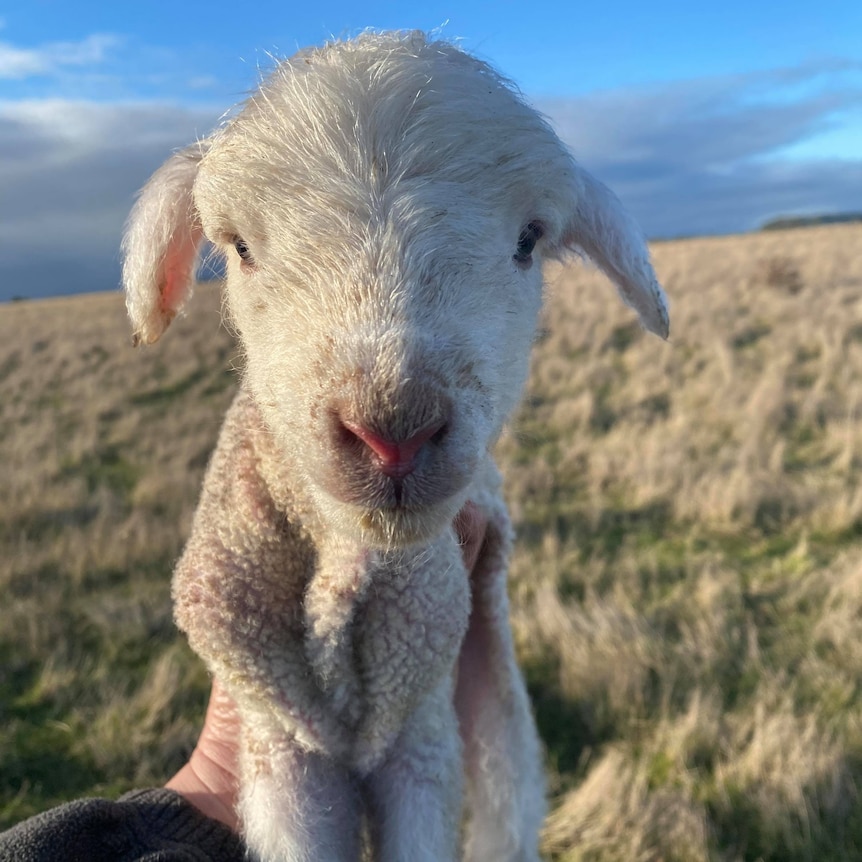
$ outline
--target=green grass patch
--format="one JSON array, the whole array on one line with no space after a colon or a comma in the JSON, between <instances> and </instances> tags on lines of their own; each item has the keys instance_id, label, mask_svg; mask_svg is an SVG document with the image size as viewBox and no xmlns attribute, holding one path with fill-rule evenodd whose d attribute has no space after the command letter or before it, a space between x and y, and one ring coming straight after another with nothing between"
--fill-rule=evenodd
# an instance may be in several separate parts
<instances>
[{"instance_id":1,"label":"green grass patch","mask_svg":"<svg viewBox=\"0 0 862 862\"><path fill-rule=\"evenodd\" d=\"M189 394L193 389L210 376L210 372L204 367L199 367L180 379L172 383L142 391L134 394L129 398L131 405L139 407L166 406Z\"/></svg>"}]
</instances>

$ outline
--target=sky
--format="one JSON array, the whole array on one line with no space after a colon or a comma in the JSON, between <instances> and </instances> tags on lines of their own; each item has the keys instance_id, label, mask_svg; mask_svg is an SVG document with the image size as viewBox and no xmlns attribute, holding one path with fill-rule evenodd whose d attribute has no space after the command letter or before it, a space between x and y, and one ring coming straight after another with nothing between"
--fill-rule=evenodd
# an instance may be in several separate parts
<instances>
[{"instance_id":1,"label":"sky","mask_svg":"<svg viewBox=\"0 0 862 862\"><path fill-rule=\"evenodd\" d=\"M366 28L434 30L491 63L518 84L528 99L548 117L581 164L614 189L651 238L748 231L777 215L862 211L862 4L859 0L676 2L495 2L333 2L170 2L106 3L102 0L31 0L0 6L0 300L115 289L119 283L121 229L138 189L171 152L207 134L229 108L244 98L277 59L308 45L350 36Z\"/></svg>"}]
</instances>

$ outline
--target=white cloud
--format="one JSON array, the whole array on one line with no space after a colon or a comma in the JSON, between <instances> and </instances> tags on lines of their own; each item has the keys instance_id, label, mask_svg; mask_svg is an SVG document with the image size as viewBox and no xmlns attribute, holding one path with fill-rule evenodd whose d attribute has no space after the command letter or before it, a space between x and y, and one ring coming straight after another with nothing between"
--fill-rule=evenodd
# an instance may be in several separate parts
<instances>
[{"instance_id":1,"label":"white cloud","mask_svg":"<svg viewBox=\"0 0 862 862\"><path fill-rule=\"evenodd\" d=\"M7 43L0 43L0 77L13 79L22 78L37 74L44 74L47 68L44 54L38 51L17 48Z\"/></svg>"},{"instance_id":2,"label":"white cloud","mask_svg":"<svg viewBox=\"0 0 862 862\"><path fill-rule=\"evenodd\" d=\"M93 34L78 42L59 42L49 43L33 48L22 48L6 42L0 43L0 79L21 80L29 77L50 75L69 67L89 66L101 63L108 55L110 50L118 46L122 41L119 37L108 34Z\"/></svg>"},{"instance_id":3,"label":"white cloud","mask_svg":"<svg viewBox=\"0 0 862 862\"><path fill-rule=\"evenodd\" d=\"M859 210L862 199L862 154L844 158L787 157L788 150L861 109L862 89L846 77L838 87L830 65L606 93L541 103L581 162L617 191L650 236L743 231L777 214ZM0 254L0 300L16 295L36 296L115 288L119 281L120 232L137 190L170 152L207 134L220 118L220 108L188 107L151 102L100 103L83 100L0 101L0 238L15 254Z\"/></svg>"},{"instance_id":4,"label":"white cloud","mask_svg":"<svg viewBox=\"0 0 862 862\"><path fill-rule=\"evenodd\" d=\"M218 79L214 76L210 75L201 75L190 78L187 82L187 86L192 90L202 90L215 88L219 83Z\"/></svg>"},{"instance_id":5,"label":"white cloud","mask_svg":"<svg viewBox=\"0 0 862 862\"><path fill-rule=\"evenodd\" d=\"M539 105L581 162L614 188L651 235L666 236L687 233L717 233L747 230L776 214L800 211L860 209L862 153L825 153L820 157L790 157L796 147L841 123L862 125L862 84L859 64L831 61L788 69L596 94L570 99L546 100Z\"/></svg>"},{"instance_id":6,"label":"white cloud","mask_svg":"<svg viewBox=\"0 0 862 862\"><path fill-rule=\"evenodd\" d=\"M0 102L0 186L5 206L0 209L0 234L5 248L15 248L15 255L0 255L0 301L16 296L39 296L116 288L119 281L119 249L122 227L137 191L170 152L207 134L220 118L218 110L139 103L105 105L87 102L55 101Z\"/></svg>"}]
</instances>

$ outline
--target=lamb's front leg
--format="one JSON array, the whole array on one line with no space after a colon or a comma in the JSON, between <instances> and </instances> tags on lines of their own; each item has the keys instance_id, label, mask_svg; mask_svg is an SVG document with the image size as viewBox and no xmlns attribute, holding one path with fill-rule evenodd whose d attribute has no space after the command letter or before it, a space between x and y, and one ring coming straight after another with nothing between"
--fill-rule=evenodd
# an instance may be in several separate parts
<instances>
[{"instance_id":1,"label":"lamb's front leg","mask_svg":"<svg viewBox=\"0 0 862 862\"><path fill-rule=\"evenodd\" d=\"M468 578L454 533L449 531L429 548L380 554L371 563L375 566L357 634L357 663L361 684L363 713L356 739L353 760L358 774L366 777L372 839L379 862L454 862L458 857L463 773L458 725L453 704L454 666L467 624L470 600Z\"/></svg>"},{"instance_id":2,"label":"lamb's front leg","mask_svg":"<svg viewBox=\"0 0 862 862\"><path fill-rule=\"evenodd\" d=\"M239 804L244 833L252 858L261 862L356 862L360 857L362 802L358 783L343 766L331 757L301 748L277 725L263 716L246 715L244 723L241 754L242 786Z\"/></svg>"},{"instance_id":3,"label":"lamb's front leg","mask_svg":"<svg viewBox=\"0 0 862 862\"><path fill-rule=\"evenodd\" d=\"M316 567L316 549L290 506L277 507L263 473L273 446L248 395L240 392L228 415L208 470L188 544L173 576L174 617L194 648L235 699L243 714L248 710L266 711L305 749L323 751L332 756L346 756L350 749L350 732L337 717L319 685L305 654L304 590ZM273 483L284 491L285 482Z\"/></svg>"},{"instance_id":4,"label":"lamb's front leg","mask_svg":"<svg viewBox=\"0 0 862 862\"><path fill-rule=\"evenodd\" d=\"M194 532L174 575L173 590L176 623L187 633L190 644L237 702L241 712L265 711L303 748L324 752L333 757L346 756L351 749L351 734L334 713L315 677L304 652L305 638L300 595L291 596L289 578L280 583L266 575L289 571L285 560L291 549L278 543L257 546L247 557L210 539L202 541Z\"/></svg>"},{"instance_id":5,"label":"lamb's front leg","mask_svg":"<svg viewBox=\"0 0 862 862\"><path fill-rule=\"evenodd\" d=\"M362 715L362 698L354 651L354 628L357 614L362 614L362 606L375 570L370 562L374 554L367 549L338 542L320 545L317 571L307 586L303 599L305 654L321 689L325 694L334 714L353 731Z\"/></svg>"},{"instance_id":6,"label":"lamb's front leg","mask_svg":"<svg viewBox=\"0 0 862 862\"><path fill-rule=\"evenodd\" d=\"M359 616L360 623L356 636L356 659L362 697L363 712L354 744L353 763L360 775L368 775L380 765L419 703L444 681L453 680L456 661L467 626L470 608L470 591L468 577L454 531L450 529L430 546L420 549L381 553L371 561L372 571L366 602Z\"/></svg>"},{"instance_id":7,"label":"lamb's front leg","mask_svg":"<svg viewBox=\"0 0 862 862\"><path fill-rule=\"evenodd\" d=\"M369 776L366 781L374 859L387 862L455 862L459 857L463 772L458 724L452 701L452 681L447 678L439 682L433 691L423 698L408 719L382 765Z\"/></svg>"}]
</instances>

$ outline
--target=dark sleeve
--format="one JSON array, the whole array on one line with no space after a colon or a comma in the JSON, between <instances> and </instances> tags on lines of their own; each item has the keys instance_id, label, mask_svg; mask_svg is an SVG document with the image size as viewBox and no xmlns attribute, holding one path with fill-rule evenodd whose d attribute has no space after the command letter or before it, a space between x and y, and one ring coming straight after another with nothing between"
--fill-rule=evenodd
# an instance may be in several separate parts
<instances>
[{"instance_id":1,"label":"dark sleeve","mask_svg":"<svg viewBox=\"0 0 862 862\"><path fill-rule=\"evenodd\" d=\"M26 820L0 835L0 862L138 862L243 862L246 858L241 839L225 825L207 817L174 791L159 788L133 791L114 801L99 799L84 799L65 804Z\"/></svg>"}]
</instances>

